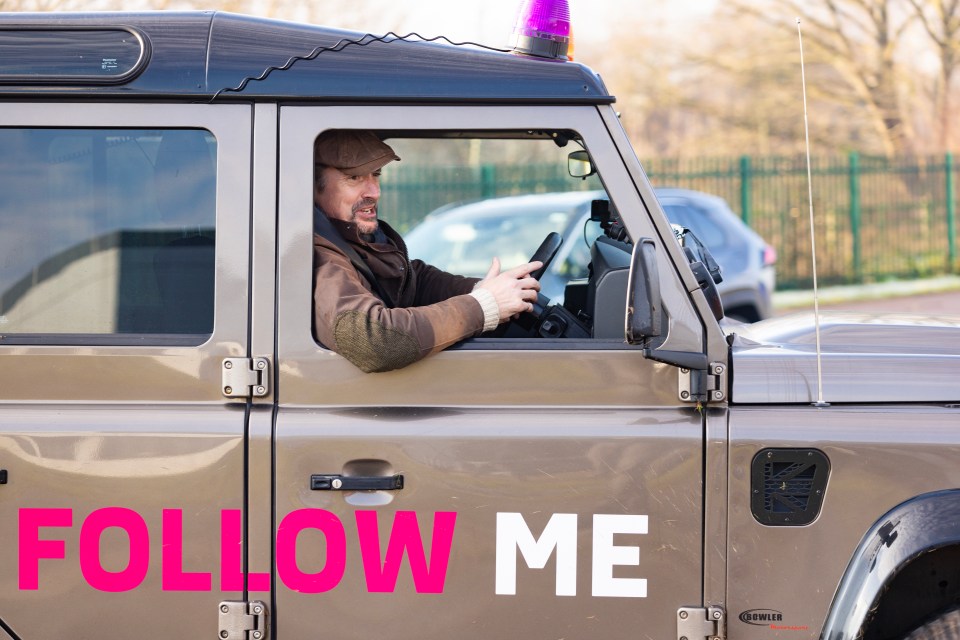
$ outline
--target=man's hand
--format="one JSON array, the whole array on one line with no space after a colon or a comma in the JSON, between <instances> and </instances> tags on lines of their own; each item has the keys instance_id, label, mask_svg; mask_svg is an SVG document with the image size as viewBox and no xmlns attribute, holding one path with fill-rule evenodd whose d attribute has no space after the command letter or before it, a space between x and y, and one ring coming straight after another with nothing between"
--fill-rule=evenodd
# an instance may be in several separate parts
<instances>
[{"instance_id":1,"label":"man's hand","mask_svg":"<svg viewBox=\"0 0 960 640\"><path fill-rule=\"evenodd\" d=\"M518 266L501 273L499 259L495 257L485 277L475 285L475 289L485 289L493 295L499 310L499 319L501 323L523 312L532 311L534 302L540 289L540 282L528 274L543 266L541 262L535 261Z\"/></svg>"}]
</instances>

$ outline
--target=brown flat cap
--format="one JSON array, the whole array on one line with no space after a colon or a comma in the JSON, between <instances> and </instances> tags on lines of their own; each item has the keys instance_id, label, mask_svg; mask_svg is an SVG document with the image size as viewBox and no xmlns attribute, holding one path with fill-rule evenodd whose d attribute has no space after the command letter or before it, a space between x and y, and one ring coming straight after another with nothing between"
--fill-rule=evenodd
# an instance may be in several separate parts
<instances>
[{"instance_id":1,"label":"brown flat cap","mask_svg":"<svg viewBox=\"0 0 960 640\"><path fill-rule=\"evenodd\" d=\"M383 142L373 132L361 130L326 130L316 139L314 147L315 157L315 164L333 167L348 175L357 176L370 174L392 161L400 159L391 147Z\"/></svg>"}]
</instances>

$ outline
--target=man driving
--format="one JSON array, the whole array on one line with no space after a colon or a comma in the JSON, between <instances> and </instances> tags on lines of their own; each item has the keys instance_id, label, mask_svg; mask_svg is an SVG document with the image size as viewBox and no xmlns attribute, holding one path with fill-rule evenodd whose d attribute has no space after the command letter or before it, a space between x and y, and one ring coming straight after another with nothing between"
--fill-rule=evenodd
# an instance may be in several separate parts
<instances>
[{"instance_id":1,"label":"man driving","mask_svg":"<svg viewBox=\"0 0 960 640\"><path fill-rule=\"evenodd\" d=\"M466 338L488 331L522 312L531 311L540 285L530 274L542 265L532 261L501 273L499 260L495 257L484 279L455 276L417 260L410 260L402 237L378 217L380 169L390 162L400 160L392 148L371 131L327 130L315 140L314 209L314 328L317 341L340 354L365 372L380 372L404 367Z\"/></svg>"}]
</instances>

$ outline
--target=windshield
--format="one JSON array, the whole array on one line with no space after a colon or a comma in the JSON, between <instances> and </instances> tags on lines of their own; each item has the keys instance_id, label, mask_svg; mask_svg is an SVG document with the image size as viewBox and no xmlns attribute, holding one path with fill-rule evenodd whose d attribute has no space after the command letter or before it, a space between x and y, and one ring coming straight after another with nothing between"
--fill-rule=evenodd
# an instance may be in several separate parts
<instances>
[{"instance_id":1,"label":"windshield","mask_svg":"<svg viewBox=\"0 0 960 640\"><path fill-rule=\"evenodd\" d=\"M406 240L411 258L418 258L448 272L480 277L487 273L492 257L498 257L504 269L526 262L547 234L553 230L564 234L579 211L573 207L562 209L550 204L526 204L521 206L517 201L524 198L508 198L506 203L481 202L433 214L408 234Z\"/></svg>"}]
</instances>

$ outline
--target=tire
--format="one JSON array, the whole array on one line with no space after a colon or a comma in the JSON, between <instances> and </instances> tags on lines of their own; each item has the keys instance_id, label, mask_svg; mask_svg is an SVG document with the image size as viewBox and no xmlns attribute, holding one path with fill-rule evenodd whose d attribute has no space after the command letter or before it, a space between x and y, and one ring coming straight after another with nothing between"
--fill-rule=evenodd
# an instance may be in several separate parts
<instances>
[{"instance_id":1,"label":"tire","mask_svg":"<svg viewBox=\"0 0 960 640\"><path fill-rule=\"evenodd\" d=\"M960 607L955 607L941 613L935 618L914 630L904 637L904 640L960 640Z\"/></svg>"}]
</instances>

